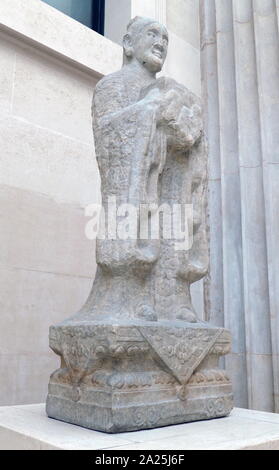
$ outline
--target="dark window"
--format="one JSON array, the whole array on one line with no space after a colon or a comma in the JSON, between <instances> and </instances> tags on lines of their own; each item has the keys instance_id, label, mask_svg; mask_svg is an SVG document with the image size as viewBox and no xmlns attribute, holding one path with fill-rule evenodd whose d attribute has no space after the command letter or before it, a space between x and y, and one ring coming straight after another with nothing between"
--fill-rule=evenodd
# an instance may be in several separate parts
<instances>
[{"instance_id":1,"label":"dark window","mask_svg":"<svg viewBox=\"0 0 279 470\"><path fill-rule=\"evenodd\" d=\"M94 30L100 34L104 35L104 26L105 4L105 0L42 0L46 3L66 14L90 28Z\"/></svg>"}]
</instances>

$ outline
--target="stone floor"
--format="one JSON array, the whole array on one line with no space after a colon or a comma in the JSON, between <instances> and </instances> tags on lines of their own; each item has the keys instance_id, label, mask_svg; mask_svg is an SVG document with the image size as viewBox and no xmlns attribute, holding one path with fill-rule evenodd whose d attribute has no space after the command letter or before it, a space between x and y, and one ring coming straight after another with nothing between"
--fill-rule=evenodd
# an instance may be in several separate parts
<instances>
[{"instance_id":1,"label":"stone floor","mask_svg":"<svg viewBox=\"0 0 279 470\"><path fill-rule=\"evenodd\" d=\"M208 421L198 422L172 426L151 430L111 435L93 431L50 419L45 415L45 404L5 407L0 407L0 450L50 450L54 449L77 450L214 450L237 450L244 449L279 450L279 414L274 414L235 408L229 417Z\"/></svg>"}]
</instances>

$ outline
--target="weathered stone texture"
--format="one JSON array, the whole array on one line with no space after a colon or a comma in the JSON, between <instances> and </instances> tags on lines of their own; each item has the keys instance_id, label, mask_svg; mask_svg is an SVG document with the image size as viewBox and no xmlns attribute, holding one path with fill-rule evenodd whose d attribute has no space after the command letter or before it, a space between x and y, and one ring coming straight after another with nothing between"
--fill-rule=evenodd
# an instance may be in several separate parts
<instances>
[{"instance_id":1,"label":"weathered stone texture","mask_svg":"<svg viewBox=\"0 0 279 470\"><path fill-rule=\"evenodd\" d=\"M121 70L102 79L95 88L92 108L96 155L100 171L105 219L102 228L106 233L110 211L110 198L115 197L117 208L122 204L135 207L136 233L134 237L100 237L97 241L97 275L90 295L84 307L76 315L50 330L50 346L61 358L61 368L51 376L47 404L47 412L49 416L86 427L109 432L121 432L228 415L232 407L231 383L224 371L218 370L218 358L230 351L230 336L228 331L199 321L191 301L190 285L203 278L207 272L208 256L205 213L207 172L207 149L202 124L202 112L200 100L183 86L168 78L156 78L156 74L161 70L167 54L168 36L166 28L152 19L137 17L128 26L124 41L124 64ZM149 221L154 221L162 204L183 207L188 204L193 206L193 240L189 247L177 249L179 240L173 232L170 238L163 237L165 220L161 221L157 237L141 239L142 222L139 209L144 205L153 205Z\"/></svg>"}]
</instances>

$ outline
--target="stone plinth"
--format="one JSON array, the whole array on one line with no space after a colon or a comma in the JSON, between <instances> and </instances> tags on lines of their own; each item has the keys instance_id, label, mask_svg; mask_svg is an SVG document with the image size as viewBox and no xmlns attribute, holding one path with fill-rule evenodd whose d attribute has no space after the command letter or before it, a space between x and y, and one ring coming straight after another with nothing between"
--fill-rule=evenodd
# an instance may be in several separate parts
<instances>
[{"instance_id":1,"label":"stone plinth","mask_svg":"<svg viewBox=\"0 0 279 470\"><path fill-rule=\"evenodd\" d=\"M229 417L214 420L177 425L151 430L112 435L105 434L47 418L44 404L26 406L0 407L0 450L99 450L106 449L115 450L119 452L127 450L279 450L279 415L275 414L241 409L234 409Z\"/></svg>"},{"instance_id":2,"label":"stone plinth","mask_svg":"<svg viewBox=\"0 0 279 470\"><path fill-rule=\"evenodd\" d=\"M76 322L69 321L50 329L50 346L61 358L61 368L53 373L50 380L47 402L47 412L50 417L92 429L111 433L145 429L198 420L227 416L232 408L232 390L231 383L226 373L218 368L218 361L220 356L227 353L230 347L230 333L226 330L209 326L204 323L168 322L134 322Z\"/></svg>"}]
</instances>

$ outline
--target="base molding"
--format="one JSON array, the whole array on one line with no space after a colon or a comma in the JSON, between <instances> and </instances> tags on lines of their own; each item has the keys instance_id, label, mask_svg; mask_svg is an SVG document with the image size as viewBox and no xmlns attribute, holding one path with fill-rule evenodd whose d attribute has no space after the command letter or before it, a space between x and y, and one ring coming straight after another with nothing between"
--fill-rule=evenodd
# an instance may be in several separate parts
<instances>
[{"instance_id":1,"label":"base molding","mask_svg":"<svg viewBox=\"0 0 279 470\"><path fill-rule=\"evenodd\" d=\"M82 400L73 404L71 399L60 396L52 395L52 388L51 386L47 401L46 408L48 416L65 422L100 431L110 433L115 433L133 431L141 429L149 429L188 422L205 420L227 416L231 412L233 405L233 399L230 387L226 387L215 394L213 390L209 390L213 396L209 397L199 397L199 386L191 393L197 397L182 401L178 398L150 403L147 393L141 394L137 399L143 403L125 406L117 406L117 396L114 397L115 405L109 406L102 406L101 402L94 401L87 403Z\"/></svg>"},{"instance_id":2,"label":"base molding","mask_svg":"<svg viewBox=\"0 0 279 470\"><path fill-rule=\"evenodd\" d=\"M229 415L233 406L232 385L225 371L218 369L219 358L228 352L230 345L230 336L228 330L212 327L205 323L165 322L126 322L113 324L108 322L66 322L50 329L50 346L61 358L61 368L54 372L50 379L46 409L49 417L88 428L109 433L125 432L222 417Z\"/></svg>"}]
</instances>

